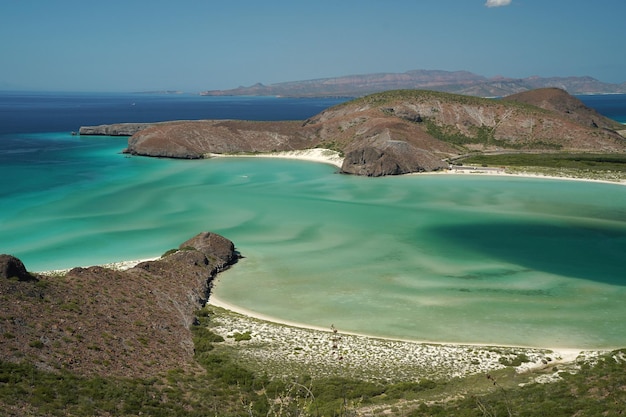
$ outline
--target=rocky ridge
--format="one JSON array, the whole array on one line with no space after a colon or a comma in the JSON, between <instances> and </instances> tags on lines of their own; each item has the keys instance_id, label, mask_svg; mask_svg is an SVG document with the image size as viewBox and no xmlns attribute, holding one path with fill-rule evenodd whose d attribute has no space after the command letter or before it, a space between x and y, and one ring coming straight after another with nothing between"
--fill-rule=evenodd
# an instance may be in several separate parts
<instances>
[{"instance_id":1,"label":"rocky ridge","mask_svg":"<svg viewBox=\"0 0 626 417\"><path fill-rule=\"evenodd\" d=\"M0 356L5 361L19 362L28 361L45 370L63 369L82 375L141 377L154 376L171 369L195 369L199 366L193 361L194 346L189 328L194 319L194 313L207 301L212 278L239 258L231 241L217 234L204 232L185 242L159 259L140 263L134 267L123 271L96 266L87 268L75 268L66 273L52 275L27 273L20 260L8 255L0 255Z\"/></svg>"},{"instance_id":2,"label":"rocky ridge","mask_svg":"<svg viewBox=\"0 0 626 417\"><path fill-rule=\"evenodd\" d=\"M413 70L402 73L386 73L364 74L308 80L285 82L266 85L259 83L247 87L243 86L227 90L212 90L201 92L200 95L215 96L237 96L242 95L265 96L271 95L297 97L341 96L348 97L357 97L389 90L404 89L426 89L482 97L499 97L535 89L554 87L565 90L572 94L591 94L626 93L626 83L618 84L605 83L588 76L574 77L545 77L533 76L525 78L514 78L499 76L489 78L466 71L422 70Z\"/></svg>"},{"instance_id":3,"label":"rocky ridge","mask_svg":"<svg viewBox=\"0 0 626 417\"><path fill-rule=\"evenodd\" d=\"M587 107L578 99L570 95L563 94L563 91L557 88L546 88L537 90L518 93L506 97L502 100L508 101L529 104L560 114L573 121L588 127L615 130L619 130L624 129L624 125L616 121L603 116L595 110Z\"/></svg>"},{"instance_id":4,"label":"rocky ridge","mask_svg":"<svg viewBox=\"0 0 626 417\"><path fill-rule=\"evenodd\" d=\"M448 167L446 160L472 152L586 152L619 153L626 152L626 140L615 131L622 125L600 115L563 90L551 88L537 90L497 100L422 90L398 90L370 95L332 107L303 122L260 122L228 120L177 121L154 124L132 135L124 152L135 155L181 158L202 158L210 154L271 152L321 148L336 150L346 155L341 172L358 175L377 176L441 170Z\"/></svg>"},{"instance_id":5,"label":"rocky ridge","mask_svg":"<svg viewBox=\"0 0 626 417\"><path fill-rule=\"evenodd\" d=\"M126 152L135 155L192 159L203 158L206 154L213 153L221 154L230 153L249 153L296 150L311 148L315 144L311 139L299 134L298 130L302 123L289 121L279 122L266 122L231 120L200 120L198 121L179 121L155 124L133 135L129 140Z\"/></svg>"},{"instance_id":6,"label":"rocky ridge","mask_svg":"<svg viewBox=\"0 0 626 417\"><path fill-rule=\"evenodd\" d=\"M92 135L115 136L131 136L139 131L144 129L156 123L119 123L117 124L90 126L81 126L79 130L79 135Z\"/></svg>"}]
</instances>

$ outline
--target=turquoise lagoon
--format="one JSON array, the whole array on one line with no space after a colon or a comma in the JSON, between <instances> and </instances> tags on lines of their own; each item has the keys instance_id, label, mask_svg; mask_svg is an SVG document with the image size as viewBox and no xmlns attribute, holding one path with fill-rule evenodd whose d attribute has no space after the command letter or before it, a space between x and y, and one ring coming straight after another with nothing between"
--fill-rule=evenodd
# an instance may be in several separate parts
<instances>
[{"instance_id":1,"label":"turquoise lagoon","mask_svg":"<svg viewBox=\"0 0 626 417\"><path fill-rule=\"evenodd\" d=\"M249 310L283 320L375 336L426 341L575 348L609 348L626 346L626 274L624 264L626 249L626 187L619 185L510 177L426 175L380 178L364 178L337 174L333 166L293 160L238 158L184 161L130 157L120 154L127 140L116 138L81 138L59 133L41 135L40 140L59 144L64 158L56 158L53 146L37 163L7 162L0 168L6 185L0 196L0 234L3 252L19 256L30 270L45 270L159 256L202 230L215 231L233 240L244 259L220 277L213 291L220 299Z\"/></svg>"}]
</instances>

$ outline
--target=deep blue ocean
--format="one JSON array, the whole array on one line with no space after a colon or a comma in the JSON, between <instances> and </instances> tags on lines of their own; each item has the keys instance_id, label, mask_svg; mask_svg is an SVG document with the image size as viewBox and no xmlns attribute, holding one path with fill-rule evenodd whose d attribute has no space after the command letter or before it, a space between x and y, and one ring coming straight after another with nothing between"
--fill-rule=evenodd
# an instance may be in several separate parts
<instances>
[{"instance_id":1,"label":"deep blue ocean","mask_svg":"<svg viewBox=\"0 0 626 417\"><path fill-rule=\"evenodd\" d=\"M130 122L153 122L173 120L225 119L264 120L303 120L346 99L304 99L261 97L207 97L185 94L58 93L15 92L0 92L0 134L14 133L65 132L77 131L80 126Z\"/></svg>"},{"instance_id":2,"label":"deep blue ocean","mask_svg":"<svg viewBox=\"0 0 626 417\"><path fill-rule=\"evenodd\" d=\"M17 255L31 272L155 257L205 229L231 238L246 258L220 276L213 294L230 303L279 319L328 328L332 322L341 330L402 339L473 343L589 348L626 346L626 278L623 262L626 251L626 187L612 184L506 177L435 175L371 178L337 175L334 167L318 163L260 158L223 158L189 161L136 157L121 154L128 140L122 137L82 137L70 134L82 125L215 118L266 120L302 120L344 100L259 97L205 97L190 95L17 93L0 91L0 252ZM626 95L580 96L585 103L617 121L626 122Z\"/></svg>"}]
</instances>

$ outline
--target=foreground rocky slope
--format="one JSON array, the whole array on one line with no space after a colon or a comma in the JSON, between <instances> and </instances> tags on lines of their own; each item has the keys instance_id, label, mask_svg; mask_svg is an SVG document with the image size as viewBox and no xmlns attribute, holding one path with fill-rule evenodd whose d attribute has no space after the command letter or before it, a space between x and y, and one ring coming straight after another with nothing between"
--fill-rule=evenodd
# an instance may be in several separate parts
<instances>
[{"instance_id":1,"label":"foreground rocky slope","mask_svg":"<svg viewBox=\"0 0 626 417\"><path fill-rule=\"evenodd\" d=\"M318 147L327 148L342 152L346 156L341 171L350 174L371 176L392 175L443 169L448 166L446 160L472 152L544 152L548 151L620 153L626 152L626 140L615 131L620 125L585 107L582 102L561 89L550 88L531 91L500 100L488 99L430 91L410 90L389 91L364 97L335 106L303 122L253 122L229 120L182 121L155 124L137 132L130 138L126 152L135 155L182 158L201 158L213 153L245 153L296 150Z\"/></svg>"},{"instance_id":2,"label":"foreground rocky slope","mask_svg":"<svg viewBox=\"0 0 626 417\"><path fill-rule=\"evenodd\" d=\"M143 262L125 272L101 267L75 268L64 274L52 276L28 273L20 260L8 255L0 255L0 356L4 361L33 363L43 370L64 369L82 375L149 377L175 368L188 369L198 367L193 360L194 348L190 330L195 311L202 306L208 297L210 283L215 274L237 260L237 254L231 241L217 234L202 233L182 244L178 249L155 261Z\"/></svg>"}]
</instances>

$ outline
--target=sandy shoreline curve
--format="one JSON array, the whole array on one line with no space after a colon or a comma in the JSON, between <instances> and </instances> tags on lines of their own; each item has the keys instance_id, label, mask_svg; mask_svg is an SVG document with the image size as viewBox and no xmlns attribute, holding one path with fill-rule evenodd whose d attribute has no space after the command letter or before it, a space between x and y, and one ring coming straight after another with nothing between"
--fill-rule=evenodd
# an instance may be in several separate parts
<instances>
[{"instance_id":1,"label":"sandy shoreline curve","mask_svg":"<svg viewBox=\"0 0 626 417\"><path fill-rule=\"evenodd\" d=\"M572 362L584 352L591 352L606 351L599 349L588 349L534 346L524 346L500 344L448 342L393 338L341 330L341 334L366 338L384 340L421 345L438 345L444 347L466 348L467 347L499 347L519 349L532 349L550 351L558 354L561 362ZM225 301L212 294L209 297L207 304L211 306L219 307L247 317L280 325L328 333L332 333L331 327L332 323L327 327L316 326L303 323L286 320L256 312Z\"/></svg>"},{"instance_id":2,"label":"sandy shoreline curve","mask_svg":"<svg viewBox=\"0 0 626 417\"><path fill-rule=\"evenodd\" d=\"M341 169L344 159L339 152L323 148L311 148L311 149L287 151L249 154L219 154L213 153L207 154L207 157L212 158L232 157L237 158L244 158L248 157L253 158L269 158L292 159L329 164Z\"/></svg>"},{"instance_id":3,"label":"sandy shoreline curve","mask_svg":"<svg viewBox=\"0 0 626 417\"><path fill-rule=\"evenodd\" d=\"M415 340L409 339L387 338L374 335L346 332L340 329L342 335L370 340L396 342L412 346L416 349L437 349L446 355L452 354L461 356L466 355L465 351L472 347L480 348L497 347L509 348L521 351L532 350L547 352L553 352L557 363L574 363L580 357L592 357L602 353L610 351L610 349L586 349L550 347L537 347L496 344L460 343ZM300 160L328 164L341 169L343 159L339 153L330 149L317 148L305 150L252 154L208 154L208 158L225 158L229 157L240 158L279 158ZM619 185L626 185L626 180L615 181L553 176L529 173L513 173L507 172L503 169L488 169L468 166L434 172L407 174L411 175L459 175L498 176L592 182ZM327 335L333 334L330 327L326 328L282 319L261 314L223 300L211 293L206 304L224 309L243 316L249 319L248 325L254 319L278 326L286 326L303 331L312 331ZM131 268L142 262L160 259L157 257L144 259L114 262L99 266L122 270ZM67 273L69 269L38 272L44 275L55 275ZM536 368L541 366L541 362L533 364Z\"/></svg>"},{"instance_id":4,"label":"sandy shoreline curve","mask_svg":"<svg viewBox=\"0 0 626 417\"><path fill-rule=\"evenodd\" d=\"M506 168L487 168L475 166L458 166L438 171L409 173L405 175L414 175L418 176L429 175L469 175L492 176L503 176L536 179L546 179L570 181L578 181L618 185L626 185L626 180L617 180L613 181L609 180L550 175L528 172L506 172ZM311 149L287 151L249 154L220 154L212 153L205 155L209 158L221 158L225 157L238 158L267 158L290 159L322 163L332 165L338 168L342 167L344 159L339 152L324 148L311 148Z\"/></svg>"}]
</instances>

